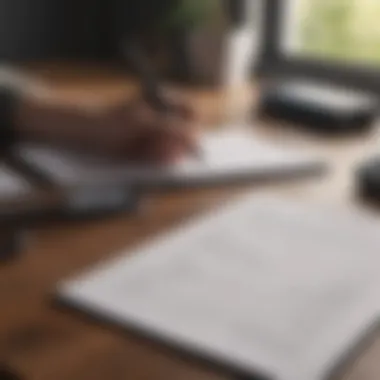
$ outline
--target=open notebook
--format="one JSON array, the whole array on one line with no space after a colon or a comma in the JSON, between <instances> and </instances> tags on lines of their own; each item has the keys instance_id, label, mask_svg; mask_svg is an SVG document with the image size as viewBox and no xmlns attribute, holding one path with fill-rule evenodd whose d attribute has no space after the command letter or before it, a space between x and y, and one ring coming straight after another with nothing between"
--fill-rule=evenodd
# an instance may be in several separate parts
<instances>
[{"instance_id":1,"label":"open notebook","mask_svg":"<svg viewBox=\"0 0 380 380\"><path fill-rule=\"evenodd\" d=\"M24 196L28 194L32 191L32 187L28 181L10 168L7 165L0 163L0 202L5 201L9 199L14 199L20 196Z\"/></svg>"},{"instance_id":2,"label":"open notebook","mask_svg":"<svg viewBox=\"0 0 380 380\"><path fill-rule=\"evenodd\" d=\"M279 380L327 380L378 319L380 305L379 294L380 240L378 220L373 220L357 211L331 209L321 206L250 196L178 228L174 231L132 251L121 252L113 261L102 263L75 278L59 284L56 293L61 300L98 318L138 332L203 359L213 361L239 373Z\"/></svg>"},{"instance_id":3,"label":"open notebook","mask_svg":"<svg viewBox=\"0 0 380 380\"><path fill-rule=\"evenodd\" d=\"M186 186L229 182L234 180L284 178L292 176L305 176L320 173L324 166L320 160L300 153L287 151L281 148L257 141L249 131L222 131L205 134L201 140L200 147L202 158L187 158L172 167L165 168L132 166L127 163L112 163L104 159L87 156L41 146L25 145L18 146L15 150L16 155L43 174L55 184L63 186L74 185L83 182L131 182L150 186Z\"/></svg>"}]
</instances>

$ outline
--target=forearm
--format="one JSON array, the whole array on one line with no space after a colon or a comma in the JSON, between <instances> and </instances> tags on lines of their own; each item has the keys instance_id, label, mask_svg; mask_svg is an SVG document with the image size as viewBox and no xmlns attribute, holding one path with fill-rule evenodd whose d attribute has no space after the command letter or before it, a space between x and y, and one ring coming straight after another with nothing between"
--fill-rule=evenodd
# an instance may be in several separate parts
<instances>
[{"instance_id":1,"label":"forearm","mask_svg":"<svg viewBox=\"0 0 380 380\"><path fill-rule=\"evenodd\" d=\"M27 140L47 142L52 144L71 145L75 143L80 146L84 137L88 138L87 134L94 122L94 113L84 107L65 104L44 84L12 69L6 68L0 68L0 152L11 144L14 139L21 140Z\"/></svg>"},{"instance_id":2,"label":"forearm","mask_svg":"<svg viewBox=\"0 0 380 380\"><path fill-rule=\"evenodd\" d=\"M19 136L18 123L19 106L23 95L31 93L32 88L35 93L35 90L39 87L34 80L30 79L29 77L18 71L8 67L0 66L0 153L7 149Z\"/></svg>"},{"instance_id":3,"label":"forearm","mask_svg":"<svg viewBox=\"0 0 380 380\"><path fill-rule=\"evenodd\" d=\"M18 102L14 115L14 127L19 138L23 140L45 142L52 144L67 145L79 145L88 139L88 134L95 119L90 112L86 112L84 108L76 108L50 102L38 100L32 97L21 97Z\"/></svg>"}]
</instances>

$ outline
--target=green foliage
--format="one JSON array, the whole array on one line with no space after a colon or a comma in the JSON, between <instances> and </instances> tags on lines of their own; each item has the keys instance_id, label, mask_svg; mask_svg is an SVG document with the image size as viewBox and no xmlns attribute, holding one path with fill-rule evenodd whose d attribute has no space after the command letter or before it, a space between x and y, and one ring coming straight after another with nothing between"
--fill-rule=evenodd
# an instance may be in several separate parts
<instances>
[{"instance_id":1,"label":"green foliage","mask_svg":"<svg viewBox=\"0 0 380 380\"><path fill-rule=\"evenodd\" d=\"M301 18L300 29L300 48L302 53L308 55L334 59L341 61L371 63L380 62L380 33L378 27L378 18L374 15L378 15L380 10L380 3L360 0L303 0L301 3L303 7L299 10Z\"/></svg>"},{"instance_id":2,"label":"green foliage","mask_svg":"<svg viewBox=\"0 0 380 380\"><path fill-rule=\"evenodd\" d=\"M162 22L163 28L170 30L177 29L194 29L204 24L213 14L217 9L220 0L177 0L176 4L172 8Z\"/></svg>"}]
</instances>

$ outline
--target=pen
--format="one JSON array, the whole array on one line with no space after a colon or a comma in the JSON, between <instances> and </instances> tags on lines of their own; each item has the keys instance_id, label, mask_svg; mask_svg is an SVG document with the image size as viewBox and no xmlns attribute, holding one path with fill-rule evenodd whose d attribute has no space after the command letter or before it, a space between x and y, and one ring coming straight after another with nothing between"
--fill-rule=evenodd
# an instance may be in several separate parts
<instances>
[{"instance_id":1,"label":"pen","mask_svg":"<svg viewBox=\"0 0 380 380\"><path fill-rule=\"evenodd\" d=\"M125 45L126 47L124 53L127 60L132 66L134 70L138 73L141 83L143 95L145 99L154 109L163 114L170 114L171 112L175 112L175 109L167 102L163 93L163 90L156 75L152 67L148 62L141 50L135 43L130 43ZM195 157L199 158L202 156L199 148L183 139L186 147Z\"/></svg>"}]
</instances>

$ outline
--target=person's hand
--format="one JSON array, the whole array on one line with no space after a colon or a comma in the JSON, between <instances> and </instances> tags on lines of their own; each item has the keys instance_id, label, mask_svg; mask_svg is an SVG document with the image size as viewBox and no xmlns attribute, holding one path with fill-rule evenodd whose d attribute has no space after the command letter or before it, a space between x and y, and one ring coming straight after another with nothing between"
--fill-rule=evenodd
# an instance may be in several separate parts
<instances>
[{"instance_id":1,"label":"person's hand","mask_svg":"<svg viewBox=\"0 0 380 380\"><path fill-rule=\"evenodd\" d=\"M167 101L171 109L170 114L164 114L155 110L142 99L138 99L128 104L112 108L98 120L102 123L108 125L108 132L103 141L107 154L135 161L162 164L169 163L178 159L187 154L192 154L196 150L197 140L197 120L196 113L186 99L178 95L168 95ZM104 133L100 131L100 136Z\"/></svg>"},{"instance_id":2,"label":"person's hand","mask_svg":"<svg viewBox=\"0 0 380 380\"><path fill-rule=\"evenodd\" d=\"M122 103L103 109L77 106L63 106L56 103L52 104L37 102L25 102L19 111L18 119L21 131L26 135L37 140L74 148L114 158L161 164L169 163L178 159L192 150L196 144L197 134L197 117L189 102L180 95L171 93L167 95L167 101L171 106L172 110L168 116L156 111L140 98Z\"/></svg>"}]
</instances>

